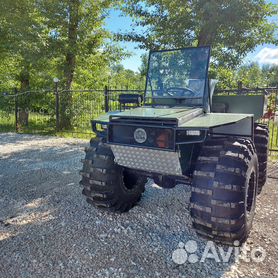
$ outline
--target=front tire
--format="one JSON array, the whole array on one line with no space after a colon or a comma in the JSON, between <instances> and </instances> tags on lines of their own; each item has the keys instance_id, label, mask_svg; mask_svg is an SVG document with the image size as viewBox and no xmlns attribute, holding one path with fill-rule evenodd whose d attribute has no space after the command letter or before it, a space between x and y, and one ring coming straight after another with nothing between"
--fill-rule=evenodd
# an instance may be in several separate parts
<instances>
[{"instance_id":1,"label":"front tire","mask_svg":"<svg viewBox=\"0 0 278 278\"><path fill-rule=\"evenodd\" d=\"M231 245L237 240L242 244L247 238L251 228L254 215L258 180L258 161L254 146L250 140L238 138L229 139L210 139L204 143L197 161L196 167L193 175L191 199L191 213L193 226L199 234L218 242Z\"/></svg>"},{"instance_id":2,"label":"front tire","mask_svg":"<svg viewBox=\"0 0 278 278\"><path fill-rule=\"evenodd\" d=\"M87 202L95 206L96 207L115 212L126 212L132 208L140 199L144 189L147 179L130 172L127 168L122 167L114 162L114 156L110 147L101 140L95 139L97 140L91 140L90 147L85 149L86 155L83 161L83 169L80 173L82 176L80 183L83 187L82 193L85 195Z\"/></svg>"}]
</instances>

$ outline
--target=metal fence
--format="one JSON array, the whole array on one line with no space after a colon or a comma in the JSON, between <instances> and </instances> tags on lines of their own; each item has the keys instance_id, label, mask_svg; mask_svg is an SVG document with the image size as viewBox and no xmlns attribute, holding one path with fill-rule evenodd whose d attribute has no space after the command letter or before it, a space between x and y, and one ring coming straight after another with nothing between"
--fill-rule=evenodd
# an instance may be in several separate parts
<instances>
[{"instance_id":1,"label":"metal fence","mask_svg":"<svg viewBox=\"0 0 278 278\"><path fill-rule=\"evenodd\" d=\"M90 137L93 135L91 125L91 120L95 118L101 114L106 112L120 109L119 95L123 93L128 94L138 94L143 95L144 90L113 90L106 87L101 90L59 90L57 87L52 90L45 90L20 92L16 89L6 92L0 93L0 132L34 133L45 134L58 134L69 133L74 137Z\"/></svg>"}]
</instances>

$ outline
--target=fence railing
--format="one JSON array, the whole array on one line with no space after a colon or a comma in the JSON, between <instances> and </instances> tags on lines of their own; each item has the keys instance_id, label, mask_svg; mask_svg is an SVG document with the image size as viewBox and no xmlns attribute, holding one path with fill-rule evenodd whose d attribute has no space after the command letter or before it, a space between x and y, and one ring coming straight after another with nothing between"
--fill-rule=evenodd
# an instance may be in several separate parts
<instances>
[{"instance_id":1,"label":"fence railing","mask_svg":"<svg viewBox=\"0 0 278 278\"><path fill-rule=\"evenodd\" d=\"M56 87L52 90L45 90L20 92L16 89L4 93L0 93L0 131L14 131L20 133L41 133L45 134L64 133L71 133L72 135L81 136L87 135L92 136L91 120L103 113L114 110L120 110L119 94L139 94L143 96L144 90L113 90L106 87L101 90L94 90L90 89L80 90L60 90Z\"/></svg>"}]
</instances>

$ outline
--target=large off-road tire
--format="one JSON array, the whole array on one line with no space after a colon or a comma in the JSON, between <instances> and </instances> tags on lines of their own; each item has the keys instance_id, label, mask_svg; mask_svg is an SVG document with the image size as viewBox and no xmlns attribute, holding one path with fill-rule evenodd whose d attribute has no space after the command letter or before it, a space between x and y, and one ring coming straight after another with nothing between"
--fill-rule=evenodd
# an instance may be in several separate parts
<instances>
[{"instance_id":1,"label":"large off-road tire","mask_svg":"<svg viewBox=\"0 0 278 278\"><path fill-rule=\"evenodd\" d=\"M193 226L198 233L217 242L231 245L236 241L243 243L247 238L251 228L254 215L257 190L258 176L258 161L254 145L250 140L239 138L209 139L203 145L199 156L197 160L196 167L193 176L191 198L191 213Z\"/></svg>"},{"instance_id":2,"label":"large off-road tire","mask_svg":"<svg viewBox=\"0 0 278 278\"><path fill-rule=\"evenodd\" d=\"M268 154L269 134L269 130L267 126L267 125L257 123L255 124L254 137L254 141L257 153L259 165L259 173L258 190L258 194L260 194L264 185L265 185L267 178L267 166Z\"/></svg>"},{"instance_id":3,"label":"large off-road tire","mask_svg":"<svg viewBox=\"0 0 278 278\"><path fill-rule=\"evenodd\" d=\"M115 163L113 153L110 147L101 140L97 139L95 140L91 140L90 147L85 149L86 155L84 160L82 160L83 164L83 170L81 171L82 179L79 183L84 186L82 192L86 197L87 202L99 208L101 208L115 212L126 212L132 208L140 199L145 187L146 178L132 173L125 168Z\"/></svg>"}]
</instances>

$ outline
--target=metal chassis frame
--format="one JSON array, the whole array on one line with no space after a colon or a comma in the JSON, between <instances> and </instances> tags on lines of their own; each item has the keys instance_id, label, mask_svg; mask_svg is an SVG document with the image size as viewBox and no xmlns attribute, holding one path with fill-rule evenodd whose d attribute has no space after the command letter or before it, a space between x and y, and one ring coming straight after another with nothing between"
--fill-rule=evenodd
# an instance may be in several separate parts
<instances>
[{"instance_id":1,"label":"metal chassis frame","mask_svg":"<svg viewBox=\"0 0 278 278\"><path fill-rule=\"evenodd\" d=\"M182 176L166 175L169 177L176 180L176 184L181 184L189 186L191 185L191 178L187 176ZM142 170L128 169L129 172L132 173L138 174L139 173L143 176L145 176L151 178L155 178L163 175L161 173L149 172Z\"/></svg>"}]
</instances>

